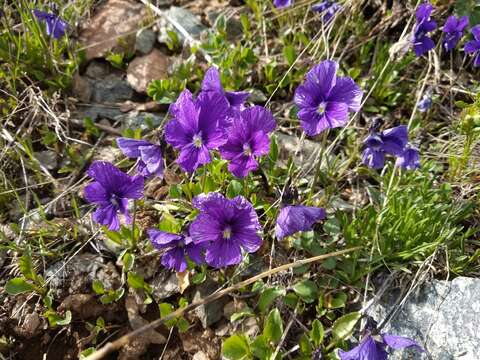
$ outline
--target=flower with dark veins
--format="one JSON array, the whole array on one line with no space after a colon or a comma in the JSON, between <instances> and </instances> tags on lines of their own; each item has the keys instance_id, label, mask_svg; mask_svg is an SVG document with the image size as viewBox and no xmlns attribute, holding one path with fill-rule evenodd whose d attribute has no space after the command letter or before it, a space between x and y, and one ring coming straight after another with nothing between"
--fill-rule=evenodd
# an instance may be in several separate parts
<instances>
[{"instance_id":1,"label":"flower with dark veins","mask_svg":"<svg viewBox=\"0 0 480 360\"><path fill-rule=\"evenodd\" d=\"M315 223L326 218L326 214L325 209L317 207L305 206L297 205L299 206L289 206L282 207L276 221L275 234L278 239L282 239L298 232L310 231Z\"/></svg>"},{"instance_id":2,"label":"flower with dark veins","mask_svg":"<svg viewBox=\"0 0 480 360\"><path fill-rule=\"evenodd\" d=\"M276 8L282 8L291 7L289 6L293 5L294 0L273 0L273 3Z\"/></svg>"},{"instance_id":3,"label":"flower with dark veins","mask_svg":"<svg viewBox=\"0 0 480 360\"><path fill-rule=\"evenodd\" d=\"M180 95L175 104L171 104L170 111L174 118L168 122L165 129L165 138L167 142L175 148L180 150L180 154L176 161L184 171L193 172L199 167L211 161L210 150L215 149L224 144L227 140L224 127L219 125L225 123L229 108L229 104L224 96L216 92L201 92L195 100L189 90L184 90Z\"/></svg>"},{"instance_id":4,"label":"flower with dark veins","mask_svg":"<svg viewBox=\"0 0 480 360\"><path fill-rule=\"evenodd\" d=\"M189 230L190 235L195 244L205 244L206 252L205 257L207 264L216 268L220 268L240 263L242 259L242 251L252 253L258 250L262 244L262 240L258 233L261 229L258 217L251 203L242 196L238 196L232 199L228 199L216 192L196 196L193 200L193 205L201 212L191 224Z\"/></svg>"},{"instance_id":5,"label":"flower with dark veins","mask_svg":"<svg viewBox=\"0 0 480 360\"><path fill-rule=\"evenodd\" d=\"M326 0L328 1L323 1L312 6L312 11L318 12L322 14L322 18L325 23L327 23L333 18L336 13L342 9L341 4L340 6L337 2L330 0Z\"/></svg>"},{"instance_id":6,"label":"flower with dark veins","mask_svg":"<svg viewBox=\"0 0 480 360\"><path fill-rule=\"evenodd\" d=\"M362 162L369 167L375 169L379 169L383 168L385 160L385 154L388 154L398 156L402 154L408 141L408 128L404 124L396 127L382 131L383 132L372 131L364 141L364 149L362 155Z\"/></svg>"},{"instance_id":7,"label":"flower with dark veins","mask_svg":"<svg viewBox=\"0 0 480 360\"><path fill-rule=\"evenodd\" d=\"M326 60L315 66L307 73L306 78L303 84L296 88L294 100L299 109L297 115L306 134L310 136L319 135L324 129L341 127L347 124L349 111L358 111L361 105L361 101L363 93L360 89L350 77L337 77L336 73L339 65L334 61Z\"/></svg>"},{"instance_id":8,"label":"flower with dark veins","mask_svg":"<svg viewBox=\"0 0 480 360\"><path fill-rule=\"evenodd\" d=\"M205 74L203 81L202 80L201 90L207 92L211 91L213 92L217 92L225 96L231 107L237 110L241 110L245 102L251 94L245 91L225 91L221 83L220 79L220 75L218 69L214 67L210 67Z\"/></svg>"},{"instance_id":9,"label":"flower with dark veins","mask_svg":"<svg viewBox=\"0 0 480 360\"><path fill-rule=\"evenodd\" d=\"M230 127L228 133L228 141L219 149L222 157L229 161L228 169L237 177L245 177L249 172L257 169L259 165L256 158L268 154L270 145L269 133L275 129L276 125L274 118L269 110L259 105L244 109L241 113L236 114Z\"/></svg>"},{"instance_id":10,"label":"flower with dark veins","mask_svg":"<svg viewBox=\"0 0 480 360\"><path fill-rule=\"evenodd\" d=\"M69 25L59 17L54 14L47 13L36 9L33 11L36 18L41 21L45 24L45 28L47 35L51 36L56 39L58 39L65 35L66 31Z\"/></svg>"},{"instance_id":11,"label":"flower with dark veins","mask_svg":"<svg viewBox=\"0 0 480 360\"><path fill-rule=\"evenodd\" d=\"M90 167L87 172L95 181L85 187L84 194L86 200L97 205L97 209L93 215L93 220L102 225L108 226L109 230L117 231L120 227L120 222L118 217L118 213L123 214L127 223L132 222L127 208L129 199L138 199L142 198L144 181L142 176L129 176L110 163L101 161L95 161Z\"/></svg>"},{"instance_id":12,"label":"flower with dark veins","mask_svg":"<svg viewBox=\"0 0 480 360\"><path fill-rule=\"evenodd\" d=\"M475 25L471 30L471 32L474 38L474 40L468 41L465 45L464 50L466 53L473 54L474 57L473 64L474 67L479 67L480 65L480 25Z\"/></svg>"},{"instance_id":13,"label":"flower with dark veins","mask_svg":"<svg viewBox=\"0 0 480 360\"><path fill-rule=\"evenodd\" d=\"M163 177L164 166L164 162L161 151L160 146L151 143L147 141L121 137L116 140L119 147L125 156L132 158L138 158L137 170L140 175L147 177L154 175L159 177Z\"/></svg>"},{"instance_id":14,"label":"flower with dark veins","mask_svg":"<svg viewBox=\"0 0 480 360\"><path fill-rule=\"evenodd\" d=\"M170 233L156 229L149 229L147 232L153 246L158 250L165 250L162 256L161 261L162 265L169 269L173 269L180 273L187 269L187 257L198 265L204 264L204 256L203 254L204 248L202 244L195 244L190 237L179 234Z\"/></svg>"},{"instance_id":15,"label":"flower with dark veins","mask_svg":"<svg viewBox=\"0 0 480 360\"><path fill-rule=\"evenodd\" d=\"M421 56L434 48L435 44L431 38L427 36L428 33L436 29L437 25L435 21L431 20L430 16L433 9L433 7L430 3L426 2L421 4L416 11L416 24L414 29L413 40L413 45L416 56Z\"/></svg>"},{"instance_id":16,"label":"flower with dark veins","mask_svg":"<svg viewBox=\"0 0 480 360\"><path fill-rule=\"evenodd\" d=\"M457 44L461 38L463 34L464 29L469 23L468 16L463 16L459 18L453 15L448 17L446 22L442 30L444 33L443 46L447 52L451 51Z\"/></svg>"}]
</instances>

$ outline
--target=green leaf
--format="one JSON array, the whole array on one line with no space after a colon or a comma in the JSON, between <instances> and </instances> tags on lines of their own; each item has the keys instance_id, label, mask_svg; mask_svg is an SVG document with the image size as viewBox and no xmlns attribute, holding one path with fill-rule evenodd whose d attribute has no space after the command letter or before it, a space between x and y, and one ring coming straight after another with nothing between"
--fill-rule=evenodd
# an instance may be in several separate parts
<instances>
[{"instance_id":1,"label":"green leaf","mask_svg":"<svg viewBox=\"0 0 480 360\"><path fill-rule=\"evenodd\" d=\"M361 316L360 312L354 312L345 315L337 319L334 323L332 327L332 333L335 339L342 340L346 339L351 336L356 325Z\"/></svg>"},{"instance_id":2,"label":"green leaf","mask_svg":"<svg viewBox=\"0 0 480 360\"><path fill-rule=\"evenodd\" d=\"M260 359L269 359L273 352L267 338L263 335L258 335L252 343L251 346L252 352L254 356Z\"/></svg>"},{"instance_id":3,"label":"green leaf","mask_svg":"<svg viewBox=\"0 0 480 360\"><path fill-rule=\"evenodd\" d=\"M222 348L222 354L226 359L233 360L252 359L249 339L246 335L242 334L234 334L224 341Z\"/></svg>"},{"instance_id":4,"label":"green leaf","mask_svg":"<svg viewBox=\"0 0 480 360\"><path fill-rule=\"evenodd\" d=\"M322 323L317 319L315 319L312 323L312 328L310 332L310 338L317 349L318 348L319 348L323 341L324 335L324 329Z\"/></svg>"},{"instance_id":5,"label":"green leaf","mask_svg":"<svg viewBox=\"0 0 480 360\"><path fill-rule=\"evenodd\" d=\"M268 315L265 321L264 329L262 334L270 341L277 343L280 339L283 333L283 324L279 310L275 308Z\"/></svg>"},{"instance_id":6,"label":"green leaf","mask_svg":"<svg viewBox=\"0 0 480 360\"><path fill-rule=\"evenodd\" d=\"M283 52L285 59L286 59L289 66L293 64L296 58L296 53L295 48L291 45L289 45L284 47Z\"/></svg>"},{"instance_id":7,"label":"green leaf","mask_svg":"<svg viewBox=\"0 0 480 360\"><path fill-rule=\"evenodd\" d=\"M133 266L135 259L135 255L132 254L128 252L126 252L123 257L122 260L125 273L126 271L130 271L133 267Z\"/></svg>"},{"instance_id":8,"label":"green leaf","mask_svg":"<svg viewBox=\"0 0 480 360\"><path fill-rule=\"evenodd\" d=\"M307 303L311 303L315 301L318 297L318 288L316 284L312 281L310 280L304 280L294 285L293 288L294 292L305 302Z\"/></svg>"},{"instance_id":9,"label":"green leaf","mask_svg":"<svg viewBox=\"0 0 480 360\"><path fill-rule=\"evenodd\" d=\"M103 295L105 292L105 290L102 282L97 279L95 279L92 283L92 288L94 292L98 295Z\"/></svg>"},{"instance_id":10,"label":"green leaf","mask_svg":"<svg viewBox=\"0 0 480 360\"><path fill-rule=\"evenodd\" d=\"M131 271L128 273L127 283L128 281L129 286L135 289L143 289L145 284L143 277Z\"/></svg>"},{"instance_id":11,"label":"green leaf","mask_svg":"<svg viewBox=\"0 0 480 360\"><path fill-rule=\"evenodd\" d=\"M160 305L159 303L160 316L163 317L167 316L168 315L174 311L174 306L168 303L161 303ZM174 326L177 322L177 318L176 320L175 318L165 322L165 325L170 326L168 327Z\"/></svg>"},{"instance_id":12,"label":"green leaf","mask_svg":"<svg viewBox=\"0 0 480 360\"><path fill-rule=\"evenodd\" d=\"M286 290L274 287L273 288L269 288L265 290L262 292L258 301L258 307L261 312L264 313L277 297L285 295L285 291Z\"/></svg>"},{"instance_id":13,"label":"green leaf","mask_svg":"<svg viewBox=\"0 0 480 360\"><path fill-rule=\"evenodd\" d=\"M27 282L25 278L16 277L8 281L5 287L5 291L10 295L16 295L24 293L33 291L36 287L32 284Z\"/></svg>"},{"instance_id":14,"label":"green leaf","mask_svg":"<svg viewBox=\"0 0 480 360\"><path fill-rule=\"evenodd\" d=\"M334 298L328 299L328 300L325 305L326 307L330 309L341 308L345 307L347 299L347 294L344 292L339 292Z\"/></svg>"},{"instance_id":15,"label":"green leaf","mask_svg":"<svg viewBox=\"0 0 480 360\"><path fill-rule=\"evenodd\" d=\"M233 179L230 183L227 189L227 195L229 198L233 198L236 196L241 195L243 190L243 186L241 182L237 180Z\"/></svg>"}]
</instances>

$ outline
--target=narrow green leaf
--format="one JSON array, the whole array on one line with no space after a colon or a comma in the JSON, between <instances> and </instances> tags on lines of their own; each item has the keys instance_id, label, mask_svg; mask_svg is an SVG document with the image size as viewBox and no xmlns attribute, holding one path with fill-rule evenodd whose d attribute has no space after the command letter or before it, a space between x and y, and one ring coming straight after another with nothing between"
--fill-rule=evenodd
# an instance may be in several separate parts
<instances>
[{"instance_id":1,"label":"narrow green leaf","mask_svg":"<svg viewBox=\"0 0 480 360\"><path fill-rule=\"evenodd\" d=\"M5 287L5 291L10 295L16 295L24 293L33 291L35 288L32 284L27 282L24 278L17 277L12 279L8 281Z\"/></svg>"},{"instance_id":2,"label":"narrow green leaf","mask_svg":"<svg viewBox=\"0 0 480 360\"><path fill-rule=\"evenodd\" d=\"M285 295L285 291L286 290L274 287L273 288L269 288L265 290L262 292L258 301L258 307L261 312L265 312L277 297Z\"/></svg>"},{"instance_id":3,"label":"narrow green leaf","mask_svg":"<svg viewBox=\"0 0 480 360\"><path fill-rule=\"evenodd\" d=\"M314 344L316 348L320 347L323 341L324 335L324 329L322 323L317 319L315 319L312 323L312 328L310 332L310 338Z\"/></svg>"},{"instance_id":4,"label":"narrow green leaf","mask_svg":"<svg viewBox=\"0 0 480 360\"><path fill-rule=\"evenodd\" d=\"M315 301L318 297L318 288L316 284L312 281L310 280L304 280L292 286L295 292L303 301L307 303L311 303Z\"/></svg>"},{"instance_id":5,"label":"narrow green leaf","mask_svg":"<svg viewBox=\"0 0 480 360\"><path fill-rule=\"evenodd\" d=\"M264 325L263 335L270 341L277 343L280 339L283 333L283 324L279 310L275 308L268 315L265 321L265 327Z\"/></svg>"},{"instance_id":6,"label":"narrow green leaf","mask_svg":"<svg viewBox=\"0 0 480 360\"><path fill-rule=\"evenodd\" d=\"M337 319L334 323L332 327L332 332L334 337L338 340L343 340L348 338L352 334L356 324L361 317L361 314L358 312L354 312L345 315Z\"/></svg>"}]
</instances>

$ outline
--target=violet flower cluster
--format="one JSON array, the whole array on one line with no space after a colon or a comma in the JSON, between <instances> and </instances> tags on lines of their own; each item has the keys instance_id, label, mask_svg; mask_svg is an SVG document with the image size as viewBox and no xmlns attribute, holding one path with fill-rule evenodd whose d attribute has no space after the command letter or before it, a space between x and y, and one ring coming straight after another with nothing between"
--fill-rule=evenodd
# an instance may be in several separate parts
<instances>
[{"instance_id":1,"label":"violet flower cluster","mask_svg":"<svg viewBox=\"0 0 480 360\"><path fill-rule=\"evenodd\" d=\"M176 161L185 172L193 172L198 168L210 162L212 151L218 150L222 158L229 161L229 169L236 177L244 177L258 168L258 158L269 153L270 141L269 134L275 129L276 124L272 114L268 109L260 106L246 107L244 103L250 94L246 92L226 92L221 85L218 70L212 68L207 71L202 84L202 90L196 98L187 90L181 93L175 104L171 104L170 111L172 118L165 127L165 138L167 142L180 152Z\"/></svg>"},{"instance_id":2,"label":"violet flower cluster","mask_svg":"<svg viewBox=\"0 0 480 360\"><path fill-rule=\"evenodd\" d=\"M372 127L370 133L364 141L364 149L362 155L362 162L367 166L374 169L380 169L384 167L386 154L396 157L396 166L410 170L420 167L419 151L414 146L408 143L408 128L404 124L396 127L379 132L377 127Z\"/></svg>"},{"instance_id":3,"label":"violet flower cluster","mask_svg":"<svg viewBox=\"0 0 480 360\"><path fill-rule=\"evenodd\" d=\"M68 27L67 23L59 17L54 14L49 13L45 12L35 9L33 12L37 19L45 24L45 30L48 36L52 36L53 38L58 39L64 36Z\"/></svg>"}]
</instances>

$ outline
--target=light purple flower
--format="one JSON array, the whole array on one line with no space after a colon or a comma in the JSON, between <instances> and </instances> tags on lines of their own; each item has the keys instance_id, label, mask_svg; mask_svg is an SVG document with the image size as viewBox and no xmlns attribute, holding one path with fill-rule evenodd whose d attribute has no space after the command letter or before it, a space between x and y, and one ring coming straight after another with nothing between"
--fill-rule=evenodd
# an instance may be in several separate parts
<instances>
[{"instance_id":1,"label":"light purple flower","mask_svg":"<svg viewBox=\"0 0 480 360\"><path fill-rule=\"evenodd\" d=\"M220 79L220 75L218 69L214 67L210 67L205 74L200 90L208 92L210 91L217 92L225 96L231 107L232 107L240 111L250 94L244 91L233 92L225 91L222 86Z\"/></svg>"},{"instance_id":2,"label":"light purple flower","mask_svg":"<svg viewBox=\"0 0 480 360\"><path fill-rule=\"evenodd\" d=\"M396 127L382 131L383 132L372 131L368 137L364 141L364 149L362 155L362 162L367 166L374 169L379 169L383 168L385 160L385 154L388 154L398 156L402 154L408 141L408 128L404 124Z\"/></svg>"},{"instance_id":3,"label":"light purple flower","mask_svg":"<svg viewBox=\"0 0 480 360\"><path fill-rule=\"evenodd\" d=\"M468 25L469 21L467 16L463 16L458 18L453 15L448 17L446 22L442 30L445 34L444 36L443 45L447 52L453 49L461 38L463 34L464 28Z\"/></svg>"},{"instance_id":4,"label":"light purple flower","mask_svg":"<svg viewBox=\"0 0 480 360\"><path fill-rule=\"evenodd\" d=\"M396 166L409 170L413 170L419 168L420 166L420 158L418 149L410 144L407 144L405 148L402 153L398 156L396 162Z\"/></svg>"},{"instance_id":5,"label":"light purple flower","mask_svg":"<svg viewBox=\"0 0 480 360\"><path fill-rule=\"evenodd\" d=\"M413 348L423 352L423 349L414 341L410 339L398 336L386 334L382 334L380 335L366 335L359 345L347 352L340 349L338 353L341 360L387 360L388 356L386 349L387 345L394 349Z\"/></svg>"},{"instance_id":6,"label":"light purple flower","mask_svg":"<svg viewBox=\"0 0 480 360\"><path fill-rule=\"evenodd\" d=\"M117 139L117 144L125 156L132 158L138 158L140 159L137 166L137 170L140 175L147 177L154 175L159 177L163 177L164 163L160 146L151 143L147 141L121 137Z\"/></svg>"},{"instance_id":7,"label":"light purple flower","mask_svg":"<svg viewBox=\"0 0 480 360\"><path fill-rule=\"evenodd\" d=\"M95 161L90 167L87 172L95 181L85 187L84 194L86 201L97 204L97 209L93 215L93 220L102 225L108 226L109 229L115 231L120 228L120 222L118 216L119 211L124 215L127 223L132 222L127 208L128 204L128 199L140 199L143 195L143 187L144 181L142 176L129 176L110 163L101 161Z\"/></svg>"},{"instance_id":8,"label":"light purple flower","mask_svg":"<svg viewBox=\"0 0 480 360\"><path fill-rule=\"evenodd\" d=\"M240 263L242 259L242 250L248 253L252 253L258 250L262 244L262 240L258 234L261 228L257 215L252 205L242 196L238 196L232 199L228 199L219 193L213 192L214 193L204 194L197 196L193 199L193 205L201 212L190 226L189 231L194 243L199 244L205 244L206 250L206 263L215 268L220 268Z\"/></svg>"},{"instance_id":9,"label":"light purple flower","mask_svg":"<svg viewBox=\"0 0 480 360\"><path fill-rule=\"evenodd\" d=\"M471 30L473 37L474 35L474 40L468 41L465 45L464 50L465 52L470 54L474 54L474 59L473 63L474 67L476 67L480 66L480 25L475 25Z\"/></svg>"},{"instance_id":10,"label":"light purple flower","mask_svg":"<svg viewBox=\"0 0 480 360\"><path fill-rule=\"evenodd\" d=\"M219 148L221 156L225 159L230 161L228 167L229 171L237 177L245 177L249 172L258 169L258 163L256 157L268 154L270 145L269 133L275 129L276 125L274 118L269 110L260 106L254 106L249 108L244 109L241 113L237 113L228 131L228 139L227 143Z\"/></svg>"},{"instance_id":11,"label":"light purple flower","mask_svg":"<svg viewBox=\"0 0 480 360\"><path fill-rule=\"evenodd\" d=\"M175 148L180 150L180 154L176 161L181 166L184 171L194 172L198 167L211 162L210 150L217 148L225 143L227 139L225 133L225 129L219 125L225 123L229 109L229 105L225 97L216 92L201 92L196 100L189 91L185 90L180 95L175 104L171 104L170 111L174 118L166 125L165 136L166 141Z\"/></svg>"},{"instance_id":12,"label":"light purple flower","mask_svg":"<svg viewBox=\"0 0 480 360\"><path fill-rule=\"evenodd\" d=\"M435 44L431 38L427 36L427 33L432 31L436 29L437 25L435 21L431 20L430 16L433 9L433 7L430 3L426 2L421 4L416 11L416 19L417 21L414 30L413 39L413 43L414 49L416 56L421 56L434 48Z\"/></svg>"},{"instance_id":13,"label":"light purple flower","mask_svg":"<svg viewBox=\"0 0 480 360\"><path fill-rule=\"evenodd\" d=\"M334 128L343 126L348 122L348 111L359 111L363 93L360 89L350 77L337 77L336 73L339 65L334 61L326 60L315 66L307 73L305 82L301 85L297 87L294 100L299 109L297 117L301 120L301 124L307 135L313 136L318 134L328 128Z\"/></svg>"},{"instance_id":14,"label":"light purple flower","mask_svg":"<svg viewBox=\"0 0 480 360\"><path fill-rule=\"evenodd\" d=\"M319 12L323 14L323 22L328 23L333 17L342 7L337 3L336 2L331 0L326 0L328 1L323 1L312 6L312 10L316 12Z\"/></svg>"},{"instance_id":15,"label":"light purple flower","mask_svg":"<svg viewBox=\"0 0 480 360\"><path fill-rule=\"evenodd\" d=\"M298 206L286 206L281 209L277 218L275 230L276 236L279 239L292 235L298 232L310 231L315 223L326 218L326 214L325 209L317 207L303 206Z\"/></svg>"},{"instance_id":16,"label":"light purple flower","mask_svg":"<svg viewBox=\"0 0 480 360\"><path fill-rule=\"evenodd\" d=\"M48 13L34 9L34 14L37 19L45 23L45 26L47 35L52 36L56 39L58 39L65 35L68 24L59 17L53 14Z\"/></svg>"},{"instance_id":17,"label":"light purple flower","mask_svg":"<svg viewBox=\"0 0 480 360\"><path fill-rule=\"evenodd\" d=\"M179 234L175 234L155 229L149 229L147 232L151 242L154 247L159 250L166 250L163 254L161 260L162 265L170 269L174 269L178 272L184 272L187 268L187 262L186 257L187 257L198 265L204 264L204 256L203 254L204 248L202 244L194 244L191 238Z\"/></svg>"},{"instance_id":18,"label":"light purple flower","mask_svg":"<svg viewBox=\"0 0 480 360\"><path fill-rule=\"evenodd\" d=\"M420 112L426 112L432 105L432 99L431 94L428 93L427 92L417 104L417 107Z\"/></svg>"},{"instance_id":19,"label":"light purple flower","mask_svg":"<svg viewBox=\"0 0 480 360\"><path fill-rule=\"evenodd\" d=\"M273 3L276 8L284 8L289 7L293 4L294 0L273 0Z\"/></svg>"}]
</instances>

